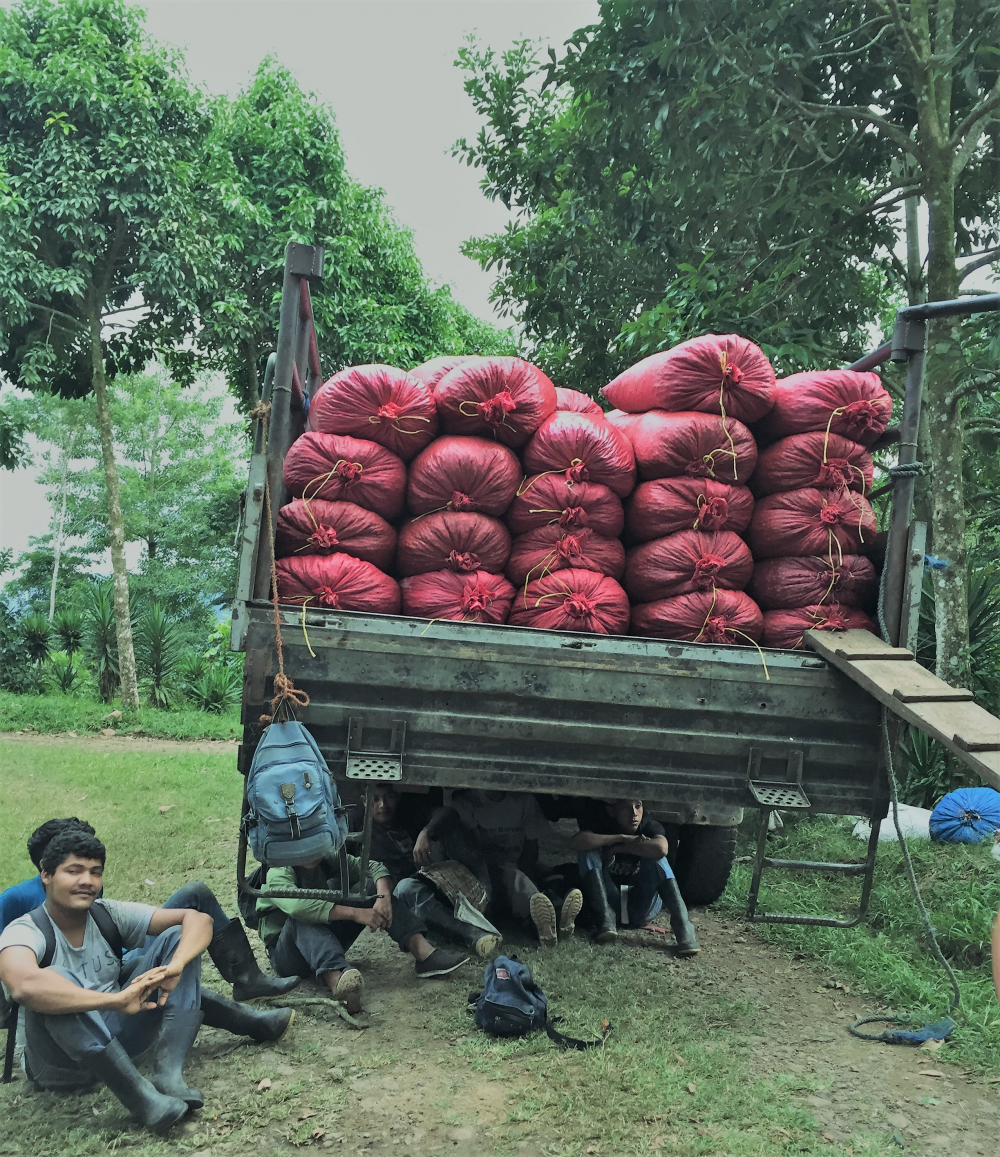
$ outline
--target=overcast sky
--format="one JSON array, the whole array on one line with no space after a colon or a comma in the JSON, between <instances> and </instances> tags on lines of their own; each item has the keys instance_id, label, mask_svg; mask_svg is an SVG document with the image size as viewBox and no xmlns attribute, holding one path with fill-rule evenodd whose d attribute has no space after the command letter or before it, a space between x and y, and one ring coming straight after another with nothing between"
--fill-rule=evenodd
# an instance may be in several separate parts
<instances>
[{"instance_id":1,"label":"overcast sky","mask_svg":"<svg viewBox=\"0 0 1000 1157\"><path fill-rule=\"evenodd\" d=\"M503 228L507 212L481 195L478 174L450 155L451 145L461 136L473 137L480 126L453 62L466 36L473 33L482 42L500 50L523 37L559 46L577 29L597 19L597 0L198 0L146 0L150 35L184 50L192 80L214 92L234 93L246 84L262 58L273 53L294 72L301 85L334 109L350 173L361 182L382 187L400 222L413 231L417 251L429 276L452 285L459 300L479 316L490 317L490 277L459 252L463 240ZM0 473L0 546L24 551L28 537L48 531L50 509L31 469Z\"/></svg>"}]
</instances>

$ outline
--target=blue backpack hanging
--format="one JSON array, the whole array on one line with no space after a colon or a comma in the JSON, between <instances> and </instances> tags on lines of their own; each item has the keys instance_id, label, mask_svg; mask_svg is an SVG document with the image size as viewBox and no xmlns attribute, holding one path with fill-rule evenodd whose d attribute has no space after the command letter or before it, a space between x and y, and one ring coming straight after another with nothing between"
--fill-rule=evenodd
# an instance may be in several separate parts
<instances>
[{"instance_id":1,"label":"blue backpack hanging","mask_svg":"<svg viewBox=\"0 0 1000 1157\"><path fill-rule=\"evenodd\" d=\"M1000 828L1000 792L986 787L971 787L958 789L945 795L934 808L929 821L931 839L947 842L974 844L990 837Z\"/></svg>"},{"instance_id":2,"label":"blue backpack hanging","mask_svg":"<svg viewBox=\"0 0 1000 1157\"><path fill-rule=\"evenodd\" d=\"M584 1041L569 1037L557 1031L548 1017L547 999L534 977L531 969L513 957L498 956L487 964L484 971L484 984L481 992L470 994L469 1001L476 1025L491 1035L510 1038L523 1036L543 1028L551 1040L563 1048L583 1050L602 1044L611 1026L605 1021L602 1037L592 1041Z\"/></svg>"},{"instance_id":3,"label":"blue backpack hanging","mask_svg":"<svg viewBox=\"0 0 1000 1157\"><path fill-rule=\"evenodd\" d=\"M347 821L336 787L324 758L312 737L303 725L294 720L270 723L255 752L246 782L246 809L244 821L251 850L258 861L271 866L295 866L336 854L347 839Z\"/></svg>"}]
</instances>

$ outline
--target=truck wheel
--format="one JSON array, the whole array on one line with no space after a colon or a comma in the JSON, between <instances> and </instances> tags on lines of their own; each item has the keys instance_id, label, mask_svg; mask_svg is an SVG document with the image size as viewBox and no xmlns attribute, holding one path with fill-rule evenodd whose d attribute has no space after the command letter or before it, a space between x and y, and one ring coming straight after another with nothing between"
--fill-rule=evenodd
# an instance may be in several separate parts
<instances>
[{"instance_id":1,"label":"truck wheel","mask_svg":"<svg viewBox=\"0 0 1000 1157\"><path fill-rule=\"evenodd\" d=\"M736 847L737 829L733 827L722 827L702 825L685 825L681 828L677 857L673 866L681 893L689 906L709 905L719 899L725 889L734 861Z\"/></svg>"}]
</instances>

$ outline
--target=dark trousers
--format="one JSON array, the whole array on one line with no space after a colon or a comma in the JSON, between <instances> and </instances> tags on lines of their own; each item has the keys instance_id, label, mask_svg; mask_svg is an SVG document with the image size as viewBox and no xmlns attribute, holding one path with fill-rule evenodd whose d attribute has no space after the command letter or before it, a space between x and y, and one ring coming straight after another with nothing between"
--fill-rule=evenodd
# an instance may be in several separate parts
<instances>
[{"instance_id":1,"label":"dark trousers","mask_svg":"<svg viewBox=\"0 0 1000 1157\"><path fill-rule=\"evenodd\" d=\"M36 1084L45 1089L69 1089L86 1087L94 1082L88 1068L88 1055L102 1051L114 1039L118 1039L131 1057L146 1050L156 1038L165 1008L181 1011L200 1008L200 956L185 967L176 987L168 996L165 1006L127 1016L117 1012L88 1012L65 1014L48 1014L22 1009L25 1024L27 1070ZM124 989L132 978L149 969L169 963L180 939L181 929L175 926L148 940L144 947L131 953L122 966L119 982ZM85 987L80 976L69 969L55 968L58 973L81 987Z\"/></svg>"},{"instance_id":2,"label":"dark trousers","mask_svg":"<svg viewBox=\"0 0 1000 1157\"><path fill-rule=\"evenodd\" d=\"M496 901L501 910L508 910L518 919L527 920L530 914L529 905L530 898L540 890L531 879L512 862L493 863L486 860L476 843L475 838L456 817L454 821L443 827L438 836L445 858L457 860L470 870L483 886L488 898L487 913L492 913Z\"/></svg>"},{"instance_id":3,"label":"dark trousers","mask_svg":"<svg viewBox=\"0 0 1000 1157\"><path fill-rule=\"evenodd\" d=\"M478 940L487 933L486 929L459 919L454 914L453 908L427 880L418 876L404 878L397 885L393 893L394 901L403 901L411 908L416 917L436 932L441 932L458 940L469 947L474 948Z\"/></svg>"},{"instance_id":4,"label":"dark trousers","mask_svg":"<svg viewBox=\"0 0 1000 1157\"><path fill-rule=\"evenodd\" d=\"M623 918L623 888L614 882L608 869L604 864L599 849L579 853L578 863L580 874L593 870L600 872L610 904L620 924L629 927L640 927L650 922L660 912L663 903L659 892L660 884L667 879L673 878L673 872L666 858L654 859L639 858L637 870L629 882L626 900L627 910L627 919Z\"/></svg>"},{"instance_id":5,"label":"dark trousers","mask_svg":"<svg viewBox=\"0 0 1000 1157\"><path fill-rule=\"evenodd\" d=\"M330 971L342 971L347 967L346 954L365 926L345 919L322 924L311 923L288 916L276 940L267 946L271 963L278 976L319 976ZM416 933L426 933L427 927L405 902L397 899L392 903L393 917L387 932L391 939L404 951L403 943ZM369 908L374 905L375 896L355 906Z\"/></svg>"},{"instance_id":6,"label":"dark trousers","mask_svg":"<svg viewBox=\"0 0 1000 1157\"><path fill-rule=\"evenodd\" d=\"M213 919L215 935L231 922L231 918L226 915L214 893L204 882L195 881L183 885L177 890L160 906L166 909L192 909L208 915Z\"/></svg>"}]
</instances>

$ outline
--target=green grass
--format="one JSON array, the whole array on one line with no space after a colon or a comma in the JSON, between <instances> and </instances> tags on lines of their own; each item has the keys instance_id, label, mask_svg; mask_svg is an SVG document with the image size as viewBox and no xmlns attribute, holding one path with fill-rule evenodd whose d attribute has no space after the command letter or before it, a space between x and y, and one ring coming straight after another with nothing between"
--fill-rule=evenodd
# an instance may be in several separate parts
<instances>
[{"instance_id":1,"label":"green grass","mask_svg":"<svg viewBox=\"0 0 1000 1157\"><path fill-rule=\"evenodd\" d=\"M167 711L143 705L137 713L128 713L117 719L108 716L122 708L118 701L108 704L80 696L58 694L38 695L22 695L0 691L0 732L28 730L43 733L61 733L72 730L80 734L96 734L109 727L122 734L183 740L239 738L242 733L238 707L218 715L190 708L181 708Z\"/></svg>"},{"instance_id":2,"label":"green grass","mask_svg":"<svg viewBox=\"0 0 1000 1157\"><path fill-rule=\"evenodd\" d=\"M908 1028L947 1016L952 991L946 976L932 956L914 903L898 845L883 843L880 847L868 920L854 930L776 925L757 925L757 934L820 961L855 981L855 990L906 1018ZM943 952L956 971L962 991L962 1003L953 1016L958 1025L948 1057L956 1062L1000 1072L1000 1007L992 984L989 943L993 918L1000 905L1000 867L990 854L990 843L972 846L908 841L918 882ZM847 915L856 907L861 881L815 873L764 871L759 910L820 915ZM805 818L791 823L787 818L784 830L769 837L769 854L780 858L838 862L864 859L865 845L850 835L854 821L837 817ZM750 884L750 863L737 863L720 906L734 914L742 912ZM740 854L753 855L758 819L754 813L741 831Z\"/></svg>"}]
</instances>

